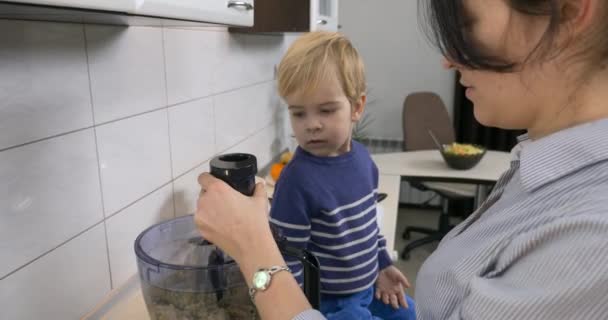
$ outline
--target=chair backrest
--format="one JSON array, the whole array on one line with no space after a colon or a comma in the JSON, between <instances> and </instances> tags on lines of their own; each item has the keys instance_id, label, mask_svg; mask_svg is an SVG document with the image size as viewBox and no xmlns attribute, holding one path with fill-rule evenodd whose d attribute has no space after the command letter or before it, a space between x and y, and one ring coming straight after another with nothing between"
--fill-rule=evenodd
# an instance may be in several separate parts
<instances>
[{"instance_id":1,"label":"chair backrest","mask_svg":"<svg viewBox=\"0 0 608 320\"><path fill-rule=\"evenodd\" d=\"M432 139L428 133L430 129L442 144L448 144L455 141L454 129L446 108L442 100L437 94L430 92L417 92L407 96L404 102L402 115L403 119L403 147L404 151L408 151L436 149Z\"/></svg>"}]
</instances>

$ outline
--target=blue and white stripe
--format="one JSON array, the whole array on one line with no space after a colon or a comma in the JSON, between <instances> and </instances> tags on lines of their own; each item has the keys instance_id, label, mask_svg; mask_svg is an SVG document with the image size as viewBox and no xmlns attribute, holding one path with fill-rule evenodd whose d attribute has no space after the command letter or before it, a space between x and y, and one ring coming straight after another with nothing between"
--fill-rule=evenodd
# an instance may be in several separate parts
<instances>
[{"instance_id":1,"label":"blue and white stripe","mask_svg":"<svg viewBox=\"0 0 608 320\"><path fill-rule=\"evenodd\" d=\"M292 245L307 249L317 257L320 263L322 292L326 294L348 294L362 291L372 286L377 279L378 271L391 263L385 249L386 241L379 233L376 217L378 172L365 148L353 142L353 151L349 157L333 159L317 158L298 149L292 161L284 170L276 188L271 211L271 223L280 228L283 234ZM292 258L285 257L298 281L302 282L302 266Z\"/></svg>"}]
</instances>

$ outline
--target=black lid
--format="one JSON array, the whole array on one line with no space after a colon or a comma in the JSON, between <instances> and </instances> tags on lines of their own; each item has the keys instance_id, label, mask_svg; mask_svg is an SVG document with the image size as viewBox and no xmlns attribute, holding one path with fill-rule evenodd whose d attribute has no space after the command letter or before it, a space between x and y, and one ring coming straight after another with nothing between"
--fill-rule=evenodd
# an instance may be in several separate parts
<instances>
[{"instance_id":1,"label":"black lid","mask_svg":"<svg viewBox=\"0 0 608 320\"><path fill-rule=\"evenodd\" d=\"M257 172L257 160L254 155L242 153L234 153L217 156L210 161L210 168L211 174L218 178L239 179L256 176Z\"/></svg>"}]
</instances>

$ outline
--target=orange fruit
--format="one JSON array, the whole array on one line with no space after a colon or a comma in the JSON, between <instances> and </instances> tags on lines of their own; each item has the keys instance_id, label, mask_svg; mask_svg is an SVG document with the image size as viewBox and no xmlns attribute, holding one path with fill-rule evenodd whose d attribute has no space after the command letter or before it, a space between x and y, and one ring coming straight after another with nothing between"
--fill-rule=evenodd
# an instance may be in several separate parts
<instances>
[{"instance_id":1,"label":"orange fruit","mask_svg":"<svg viewBox=\"0 0 608 320\"><path fill-rule=\"evenodd\" d=\"M271 166L270 173L270 174L274 181L276 181L278 180L282 170L283 169L285 165L281 163L275 163Z\"/></svg>"}]
</instances>

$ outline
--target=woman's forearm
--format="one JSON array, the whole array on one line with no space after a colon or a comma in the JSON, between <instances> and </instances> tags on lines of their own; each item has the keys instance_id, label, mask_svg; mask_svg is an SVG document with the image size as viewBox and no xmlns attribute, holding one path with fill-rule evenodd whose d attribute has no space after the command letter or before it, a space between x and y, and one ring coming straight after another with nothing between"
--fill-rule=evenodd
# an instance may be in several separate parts
<instances>
[{"instance_id":1,"label":"woman's forearm","mask_svg":"<svg viewBox=\"0 0 608 320\"><path fill-rule=\"evenodd\" d=\"M279 272L273 275L270 286L264 291L260 291L256 293L254 302L263 320L279 320L292 319L297 315L311 307L304 294L292 274L285 272ZM241 257L237 259L248 285L251 286L254 273L260 268L269 268L273 266L282 266L286 264L273 238L264 236L264 238L248 251Z\"/></svg>"},{"instance_id":2,"label":"woman's forearm","mask_svg":"<svg viewBox=\"0 0 608 320\"><path fill-rule=\"evenodd\" d=\"M285 262L274 239L268 223L268 204L267 195L262 184L257 185L253 196L247 197L241 194L222 181L207 173L203 173L199 177L201 192L197 205L197 211L194 220L203 236L235 259L244 275L247 284L251 287L254 273L261 268L269 268L275 266L284 266ZM283 271L274 274L267 290L255 294L255 303L262 318L270 320L285 320L293 318L308 310L307 314L312 314L312 318L306 314L303 319L323 319L321 315L312 310L302 291L292 275L287 272Z\"/></svg>"}]
</instances>

